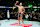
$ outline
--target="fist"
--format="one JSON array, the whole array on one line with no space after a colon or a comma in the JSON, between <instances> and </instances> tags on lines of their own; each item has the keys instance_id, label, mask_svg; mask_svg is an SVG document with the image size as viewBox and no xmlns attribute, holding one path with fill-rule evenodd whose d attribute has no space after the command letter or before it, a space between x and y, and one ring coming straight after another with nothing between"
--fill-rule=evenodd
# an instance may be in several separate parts
<instances>
[{"instance_id":1,"label":"fist","mask_svg":"<svg viewBox=\"0 0 40 27\"><path fill-rule=\"evenodd\" d=\"M19 1L16 1L16 3L19 3Z\"/></svg>"}]
</instances>

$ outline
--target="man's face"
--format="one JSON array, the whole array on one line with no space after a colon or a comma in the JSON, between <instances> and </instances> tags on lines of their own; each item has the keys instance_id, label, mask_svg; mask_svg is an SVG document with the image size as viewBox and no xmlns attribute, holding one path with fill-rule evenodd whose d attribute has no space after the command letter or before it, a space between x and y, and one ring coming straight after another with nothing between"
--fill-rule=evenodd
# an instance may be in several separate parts
<instances>
[{"instance_id":1,"label":"man's face","mask_svg":"<svg viewBox=\"0 0 40 27\"><path fill-rule=\"evenodd\" d=\"M18 5L22 6L22 3L21 3Z\"/></svg>"}]
</instances>

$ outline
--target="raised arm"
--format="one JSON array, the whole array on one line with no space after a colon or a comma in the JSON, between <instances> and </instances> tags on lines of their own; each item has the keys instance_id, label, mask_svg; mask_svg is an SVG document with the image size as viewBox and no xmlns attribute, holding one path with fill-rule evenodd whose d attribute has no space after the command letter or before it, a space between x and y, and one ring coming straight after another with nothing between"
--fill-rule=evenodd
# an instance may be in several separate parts
<instances>
[{"instance_id":1,"label":"raised arm","mask_svg":"<svg viewBox=\"0 0 40 27\"><path fill-rule=\"evenodd\" d=\"M18 7L17 3L20 1L16 1L15 6Z\"/></svg>"}]
</instances>

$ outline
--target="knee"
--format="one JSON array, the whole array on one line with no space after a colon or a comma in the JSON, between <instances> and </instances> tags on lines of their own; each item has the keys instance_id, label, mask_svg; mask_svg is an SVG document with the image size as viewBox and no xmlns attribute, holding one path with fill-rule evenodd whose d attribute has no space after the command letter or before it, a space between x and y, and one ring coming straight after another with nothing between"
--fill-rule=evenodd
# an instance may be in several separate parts
<instances>
[{"instance_id":1,"label":"knee","mask_svg":"<svg viewBox=\"0 0 40 27\"><path fill-rule=\"evenodd\" d=\"M19 18L18 19L19 21Z\"/></svg>"}]
</instances>

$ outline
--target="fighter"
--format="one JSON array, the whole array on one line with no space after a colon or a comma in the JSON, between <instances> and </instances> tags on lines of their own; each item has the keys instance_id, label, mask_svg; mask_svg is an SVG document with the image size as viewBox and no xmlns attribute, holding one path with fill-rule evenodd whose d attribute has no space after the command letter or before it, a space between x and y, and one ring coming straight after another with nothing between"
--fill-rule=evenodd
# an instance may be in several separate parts
<instances>
[{"instance_id":1,"label":"fighter","mask_svg":"<svg viewBox=\"0 0 40 27\"><path fill-rule=\"evenodd\" d=\"M18 1L16 1L15 6L18 7L18 20L20 25L20 19L22 22L24 26L23 18L22 20L23 14L25 12L25 8L23 7L21 1L19 5L16 4L20 2Z\"/></svg>"}]
</instances>

